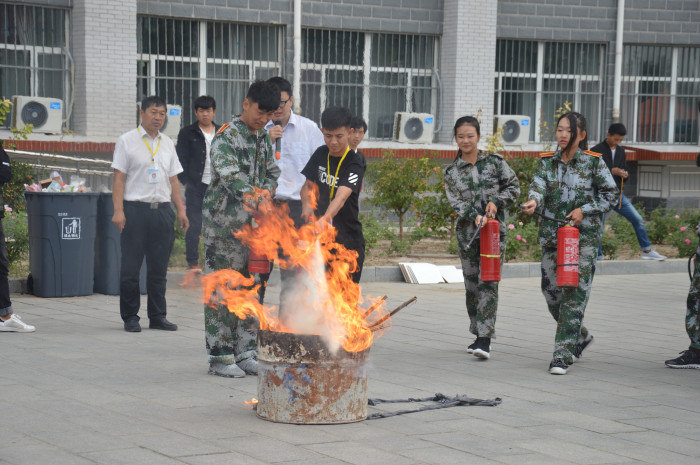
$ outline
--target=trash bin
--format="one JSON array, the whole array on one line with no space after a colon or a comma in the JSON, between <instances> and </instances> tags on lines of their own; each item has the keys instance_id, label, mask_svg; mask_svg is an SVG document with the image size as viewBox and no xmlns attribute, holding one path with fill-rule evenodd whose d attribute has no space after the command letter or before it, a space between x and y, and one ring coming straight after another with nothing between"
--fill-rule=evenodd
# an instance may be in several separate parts
<instances>
[{"instance_id":1,"label":"trash bin","mask_svg":"<svg viewBox=\"0 0 700 465\"><path fill-rule=\"evenodd\" d=\"M97 204L100 193L55 193L25 192L30 250L30 270L33 281L33 293L39 297L62 297L91 295L93 291L94 253L96 230Z\"/></svg>"},{"instance_id":2,"label":"trash bin","mask_svg":"<svg viewBox=\"0 0 700 465\"><path fill-rule=\"evenodd\" d=\"M120 295L120 276L121 258L120 233L117 227L112 223L112 219L114 211L111 193L102 193L99 198L97 209L97 234L95 242L94 285L94 292L109 295ZM144 258L140 272L140 294L146 294L146 263Z\"/></svg>"}]
</instances>

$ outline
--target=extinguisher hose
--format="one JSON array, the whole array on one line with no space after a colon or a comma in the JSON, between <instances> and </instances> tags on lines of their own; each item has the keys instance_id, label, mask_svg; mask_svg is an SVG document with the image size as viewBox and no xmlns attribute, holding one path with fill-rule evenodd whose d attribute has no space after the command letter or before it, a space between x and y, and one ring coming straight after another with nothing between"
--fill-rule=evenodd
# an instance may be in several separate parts
<instances>
[{"instance_id":1,"label":"extinguisher hose","mask_svg":"<svg viewBox=\"0 0 700 465\"><path fill-rule=\"evenodd\" d=\"M479 236L480 230L482 226L483 222L481 223L480 223L472 237L470 239L468 243L466 244L465 249L469 249L469 248L476 237Z\"/></svg>"},{"instance_id":2,"label":"extinguisher hose","mask_svg":"<svg viewBox=\"0 0 700 465\"><path fill-rule=\"evenodd\" d=\"M569 220L562 220L553 218L545 215L535 210L534 213L542 218L546 220L552 221L563 225L567 224L571 221ZM520 208L523 209L525 208L524 205L520 205Z\"/></svg>"},{"instance_id":3,"label":"extinguisher hose","mask_svg":"<svg viewBox=\"0 0 700 465\"><path fill-rule=\"evenodd\" d=\"M693 252L695 253L691 254L688 260L688 272L691 283L693 279L693 272L691 268L691 264L692 264L694 258L698 255L697 252Z\"/></svg>"}]
</instances>

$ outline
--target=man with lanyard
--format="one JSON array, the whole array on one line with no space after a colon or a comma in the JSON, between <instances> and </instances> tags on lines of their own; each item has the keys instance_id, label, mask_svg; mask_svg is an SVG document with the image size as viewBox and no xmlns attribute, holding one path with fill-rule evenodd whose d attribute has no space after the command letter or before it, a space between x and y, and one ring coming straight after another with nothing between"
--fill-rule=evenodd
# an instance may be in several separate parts
<instances>
[{"instance_id":1,"label":"man with lanyard","mask_svg":"<svg viewBox=\"0 0 700 465\"><path fill-rule=\"evenodd\" d=\"M149 319L149 328L172 331L177 330L177 326L166 319L167 308L165 299L167 268L174 239L173 223L176 217L171 204L176 207L179 226L186 231L189 225L181 199L179 182L177 176L182 170L172 140L159 131L165 121L166 103L161 97L151 96L142 101L140 112L141 124L136 128L120 136L116 143L112 166L114 173L113 197L114 213L112 220L121 233L120 309L125 331L132 332L141 332L138 314L140 303L139 272L145 255L147 268L147 311Z\"/></svg>"},{"instance_id":2,"label":"man with lanyard","mask_svg":"<svg viewBox=\"0 0 700 465\"><path fill-rule=\"evenodd\" d=\"M244 100L242 114L220 128L212 143L211 154L211 181L205 195L203 206L203 233L205 248L205 273L229 268L249 276L248 265L249 249L233 236L234 232L253 222L252 214L244 208L244 196L256 188L274 191L279 173L268 134L263 128L280 105L280 92L276 87L265 81L258 80L251 85ZM205 339L209 365L209 374L226 377L243 377L247 374L258 374L256 333L260 323L253 316L242 320L224 306L213 308L206 303L204 308L205 328ZM260 303L264 296L264 281L260 289ZM262 276L255 275L256 283L261 284Z\"/></svg>"},{"instance_id":3,"label":"man with lanyard","mask_svg":"<svg viewBox=\"0 0 700 465\"><path fill-rule=\"evenodd\" d=\"M184 171L178 175L179 180L185 187L185 198L187 215L190 225L185 237L186 253L186 258L189 268L201 272L199 265L199 242L202 226L202 203L207 187L211 180L210 159L210 153L211 143L220 126L216 125L213 120L216 114L216 101L210 96L199 96L194 102L194 111L197 121L191 125L185 127L180 130L176 148L179 159Z\"/></svg>"},{"instance_id":4,"label":"man with lanyard","mask_svg":"<svg viewBox=\"0 0 700 465\"><path fill-rule=\"evenodd\" d=\"M314 153L302 172L307 179L301 191L302 207L302 216L307 219L315 215L321 221L332 225L337 231L336 242L343 245L348 249L356 251L358 255L356 269L352 274L353 281L359 283L365 254L365 243L362 230L362 225L359 220L359 194L364 174L364 169L358 155L349 148L349 137L352 133L351 124L352 115L349 109L342 107L328 107L321 116L322 131L326 145L319 147ZM313 210L310 196L314 189L314 183L318 188L318 204L316 210Z\"/></svg>"},{"instance_id":5,"label":"man with lanyard","mask_svg":"<svg viewBox=\"0 0 700 465\"><path fill-rule=\"evenodd\" d=\"M265 129L269 132L272 144L280 147L278 164L281 171L275 195L275 201L279 204L286 204L296 228L304 224L301 213L302 208L300 192L305 180L301 172L316 149L324 144L323 136L316 123L309 119L295 114L292 109L294 102L291 83L280 76L267 80L280 90L281 100L280 105L270 121L266 124ZM288 297L296 281L297 273L295 269L280 269L281 286L280 299L280 317L283 321L287 305L293 305Z\"/></svg>"}]
</instances>

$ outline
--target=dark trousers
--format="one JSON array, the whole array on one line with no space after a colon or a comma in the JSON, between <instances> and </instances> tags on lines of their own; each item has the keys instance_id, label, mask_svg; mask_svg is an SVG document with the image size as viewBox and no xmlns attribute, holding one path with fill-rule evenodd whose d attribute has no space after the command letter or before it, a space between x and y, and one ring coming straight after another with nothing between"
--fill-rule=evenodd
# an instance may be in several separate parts
<instances>
[{"instance_id":1,"label":"dark trousers","mask_svg":"<svg viewBox=\"0 0 700 465\"><path fill-rule=\"evenodd\" d=\"M9 263L2 220L0 218L0 316L5 316L12 313L12 307L10 297L8 276L9 272Z\"/></svg>"},{"instance_id":2,"label":"dark trousers","mask_svg":"<svg viewBox=\"0 0 700 465\"><path fill-rule=\"evenodd\" d=\"M208 185L200 182L201 183L187 183L185 190L185 200L186 212L189 223L189 227L185 235L186 255L186 260L189 266L198 266L199 262L199 243L202 227L202 209L203 201Z\"/></svg>"},{"instance_id":3,"label":"dark trousers","mask_svg":"<svg viewBox=\"0 0 700 465\"><path fill-rule=\"evenodd\" d=\"M170 203L161 203L158 208L153 209L149 203L124 201L124 211L126 223L121 235L120 306L121 317L125 321L139 319L138 314L140 303L139 272L145 255L147 268L147 312L149 319L165 319L167 309L165 297L168 263L174 240L174 228L175 213Z\"/></svg>"}]
</instances>

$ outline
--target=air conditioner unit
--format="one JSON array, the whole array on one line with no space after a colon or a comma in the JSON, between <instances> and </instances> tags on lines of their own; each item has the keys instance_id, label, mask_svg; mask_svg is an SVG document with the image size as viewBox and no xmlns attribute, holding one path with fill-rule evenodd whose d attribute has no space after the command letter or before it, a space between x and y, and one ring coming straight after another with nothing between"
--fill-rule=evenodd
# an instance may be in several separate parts
<instances>
[{"instance_id":1,"label":"air conditioner unit","mask_svg":"<svg viewBox=\"0 0 700 465\"><path fill-rule=\"evenodd\" d=\"M167 104L166 118L164 123L160 130L163 133L173 139L176 140L182 125L182 107L178 105ZM140 112L137 111L137 124L140 124ZM140 110L141 103L137 102L137 109Z\"/></svg>"},{"instance_id":2,"label":"air conditioner unit","mask_svg":"<svg viewBox=\"0 0 700 465\"><path fill-rule=\"evenodd\" d=\"M434 115L423 113L396 112L394 116L393 135L393 139L398 142L417 143L431 143L433 140L433 133L435 122Z\"/></svg>"},{"instance_id":3,"label":"air conditioner unit","mask_svg":"<svg viewBox=\"0 0 700 465\"><path fill-rule=\"evenodd\" d=\"M531 119L529 116L519 115L495 115L494 120L494 129L499 128L503 128L503 145L525 145L529 142Z\"/></svg>"},{"instance_id":4,"label":"air conditioner unit","mask_svg":"<svg viewBox=\"0 0 700 465\"><path fill-rule=\"evenodd\" d=\"M19 130L32 123L34 132L61 134L62 130L63 110L63 101L59 99L38 97L22 96L13 96L13 102L12 125Z\"/></svg>"}]
</instances>

